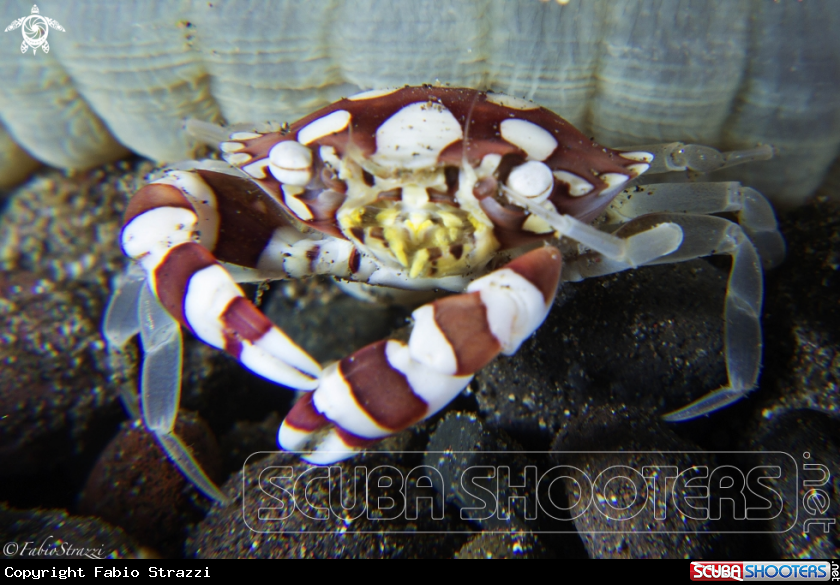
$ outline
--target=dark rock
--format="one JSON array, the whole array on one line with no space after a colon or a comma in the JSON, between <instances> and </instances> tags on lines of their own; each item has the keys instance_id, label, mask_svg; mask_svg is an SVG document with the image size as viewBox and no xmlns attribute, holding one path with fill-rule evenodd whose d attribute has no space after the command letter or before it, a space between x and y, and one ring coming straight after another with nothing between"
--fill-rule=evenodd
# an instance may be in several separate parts
<instances>
[{"instance_id":1,"label":"dark rock","mask_svg":"<svg viewBox=\"0 0 840 585\"><path fill-rule=\"evenodd\" d=\"M460 559L548 559L555 557L542 545L539 535L524 533L515 533L513 534L480 534L471 539L456 553L455 558Z\"/></svg>"},{"instance_id":2,"label":"dark rock","mask_svg":"<svg viewBox=\"0 0 840 585\"><path fill-rule=\"evenodd\" d=\"M368 453L327 468L313 466L288 453L277 453L248 462L243 473L233 476L223 488L233 501L228 506L216 505L192 533L187 544L188 552L202 558L414 558L451 557L465 539L455 532L465 531L465 524L454 524L445 514L443 520L433 520L429 509L420 509L415 519L407 519L399 502L400 494L396 489L412 468L399 458L377 453ZM366 508L361 497L375 486L389 484L394 488L384 493L396 498L393 510L377 510L373 505ZM305 488L293 488L294 480L308 473ZM345 481L328 483L325 477L339 473ZM343 502L347 509L338 509L337 502ZM368 502L379 501L376 493Z\"/></svg>"},{"instance_id":3,"label":"dark rock","mask_svg":"<svg viewBox=\"0 0 840 585\"><path fill-rule=\"evenodd\" d=\"M307 281L289 281L274 285L261 308L268 317L317 360L323 364L342 359L358 349L389 336L396 328L404 325L409 311L405 308L372 303L352 297L344 293L330 280L323 278L315 278Z\"/></svg>"},{"instance_id":4,"label":"dark rock","mask_svg":"<svg viewBox=\"0 0 840 585\"><path fill-rule=\"evenodd\" d=\"M277 435L282 420L276 412L272 412L265 420L259 422L239 421L224 435L219 440L221 451L226 458L225 465L225 473L229 474L240 470L251 455L258 452L276 451L277 447Z\"/></svg>"},{"instance_id":5,"label":"dark rock","mask_svg":"<svg viewBox=\"0 0 840 585\"><path fill-rule=\"evenodd\" d=\"M106 558L116 559L149 557L155 553L143 549L119 528L112 526L97 518L69 515L63 510L18 510L7 507L0 502L0 539L4 544L3 554L7 559Z\"/></svg>"},{"instance_id":6,"label":"dark rock","mask_svg":"<svg viewBox=\"0 0 840 585\"><path fill-rule=\"evenodd\" d=\"M642 410L602 406L595 408L587 415L577 418L558 435L553 446L555 463L562 464L567 497L566 506L591 558L735 558L739 550L736 540L720 533L746 528L733 521L726 521L728 509L722 509L721 521L703 520L703 508L693 506L691 498L704 493L677 479L669 486L668 478L687 471L695 486L703 477L691 471L694 466L718 467L719 463L714 455L698 452L697 446L682 440L665 425L649 418ZM705 501L710 511L714 490L709 479L711 497Z\"/></svg>"},{"instance_id":7,"label":"dark rock","mask_svg":"<svg viewBox=\"0 0 840 585\"><path fill-rule=\"evenodd\" d=\"M203 517L210 502L182 474L163 451L151 434L137 421L125 423L120 432L102 454L91 474L81 496L79 508L83 513L96 515L124 529L141 543L156 549L167 556L180 556L187 526ZM211 480L218 482L220 478L221 461L218 445L206 425L192 413L180 410L175 429L176 433L192 451L196 460Z\"/></svg>"},{"instance_id":8,"label":"dark rock","mask_svg":"<svg viewBox=\"0 0 840 585\"><path fill-rule=\"evenodd\" d=\"M773 390L765 396L763 417L768 418L789 410L811 408L823 411L836 419L840 417L840 202L820 197L813 204L791 212L781 218L781 227L787 242L788 250L786 262L768 276L765 339L765 367L762 373L763 384Z\"/></svg>"},{"instance_id":9,"label":"dark rock","mask_svg":"<svg viewBox=\"0 0 840 585\"><path fill-rule=\"evenodd\" d=\"M787 412L772 419L754 440L753 448L762 451L778 451L786 453L791 459L790 469L786 469L776 484L783 500L788 504L772 522L772 537L777 557L788 559L835 559L840 557L840 484L840 429L835 418L815 410L802 409Z\"/></svg>"},{"instance_id":10,"label":"dark rock","mask_svg":"<svg viewBox=\"0 0 840 585\"><path fill-rule=\"evenodd\" d=\"M111 279L124 263L117 242L121 213L127 198L126 190L151 168L150 163L120 164L67 177L56 171L46 171L12 193L0 217L0 440L0 476L15 476L15 481L0 483L0 497L23 507L39 505L70 506L90 464L115 429L122 414L116 399L118 385L112 380L104 343L99 331ZM55 481L71 489L53 490Z\"/></svg>"},{"instance_id":11,"label":"dark rock","mask_svg":"<svg viewBox=\"0 0 840 585\"><path fill-rule=\"evenodd\" d=\"M477 509L469 514L483 530L538 530L538 524L533 520L527 520L525 511L535 508L537 496L536 486L525 482L520 472L530 465L534 467L534 462L524 455L517 453L523 449L503 432L487 428L473 413L451 412L446 414L431 434L424 460L425 464L438 470L444 479L446 489L444 494L447 502L460 508ZM511 471L510 486L523 485L526 490L515 490L517 496L528 501L521 506L509 510L506 504L510 495L507 489L490 489L497 501L489 503L483 499L489 493L475 487L472 480L495 487L498 478L494 476L484 483L480 479L464 477L464 473L471 469L495 468L506 465ZM497 508L490 507L494 504L504 506L504 514Z\"/></svg>"},{"instance_id":12,"label":"dark rock","mask_svg":"<svg viewBox=\"0 0 840 585\"><path fill-rule=\"evenodd\" d=\"M92 426L96 424L96 413L109 408L112 415L116 413L114 388L109 384L107 362L98 322L103 306L102 293L90 284L71 282L59 287L56 283L31 273L0 273L0 288L3 298L0 302L0 351L3 363L0 369L0 410L3 420L0 430L0 476L30 474L45 470L81 453Z\"/></svg>"},{"instance_id":13,"label":"dark rock","mask_svg":"<svg viewBox=\"0 0 840 585\"><path fill-rule=\"evenodd\" d=\"M762 379L769 391L763 394L742 438L745 448L787 452L799 470L781 476L781 493L786 502L799 503L799 511L788 509L774 522L772 538L777 554L784 558L837 558L840 547L840 525L835 521L826 533L817 520L824 517L837 519L840 488L838 477L840 445L840 272L840 200L829 198L837 193L835 185L833 194L825 191L810 204L781 217L781 226L788 245L788 260L768 277L767 294L766 358ZM825 485L819 485L823 475L819 469L810 466L825 465L829 473ZM810 526L807 530L803 523L810 520Z\"/></svg>"}]
</instances>

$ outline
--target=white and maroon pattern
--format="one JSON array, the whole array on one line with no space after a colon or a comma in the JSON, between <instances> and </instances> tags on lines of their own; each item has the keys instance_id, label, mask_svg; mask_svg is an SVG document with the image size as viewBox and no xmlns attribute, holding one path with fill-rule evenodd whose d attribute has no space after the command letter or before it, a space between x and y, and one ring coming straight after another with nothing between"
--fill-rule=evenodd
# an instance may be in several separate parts
<instances>
[{"instance_id":1,"label":"white and maroon pattern","mask_svg":"<svg viewBox=\"0 0 840 585\"><path fill-rule=\"evenodd\" d=\"M327 464L344 459L384 437L438 412L467 386L475 373L502 352L511 354L542 324L552 303L561 272L561 255L554 247L546 247L528 253L471 284L467 293L448 297L420 307L413 314L415 324L407 344L391 339L371 344L325 370L317 391L301 398L284 420L278 435L278 443L287 450L312 450L305 458L312 463Z\"/></svg>"},{"instance_id":2,"label":"white and maroon pattern","mask_svg":"<svg viewBox=\"0 0 840 585\"><path fill-rule=\"evenodd\" d=\"M291 388L316 391L300 400L282 425L277 439L285 449L315 448L306 459L323 464L337 461L440 410L468 385L474 373L502 352L510 354L542 323L551 305L560 275L560 252L551 247L538 249L471 283L465 293L426 304L414 312L415 326L407 344L389 339L370 345L324 370L248 301L219 260L233 262L248 269L267 270L267 259L284 259L273 268L283 276L316 274L320 264L333 273L351 275L363 269L359 255L349 243L331 239L315 242L294 239L285 220L267 213L271 201L241 178L201 169L193 173L174 172L138 191L127 209L122 238L124 252L144 265L153 289L162 306L200 339L231 354L254 372Z\"/></svg>"},{"instance_id":3,"label":"white and maroon pattern","mask_svg":"<svg viewBox=\"0 0 840 585\"><path fill-rule=\"evenodd\" d=\"M197 171L189 174L176 172L141 189L128 205L121 240L125 253L141 263L149 276L150 283L161 304L169 313L206 343L225 350L255 372L281 384L302 389L316 388L321 367L270 322L242 293L219 260L255 267L262 251L268 244L274 231L288 224L279 216L273 220L266 218L262 193L236 177L209 171ZM218 205L220 195L224 197L224 205Z\"/></svg>"},{"instance_id":4,"label":"white and maroon pattern","mask_svg":"<svg viewBox=\"0 0 840 585\"><path fill-rule=\"evenodd\" d=\"M511 189L523 196L550 203L553 211L573 215L585 221L598 215L626 182L644 172L648 164L594 143L556 114L520 98L473 90L425 86L371 91L338 101L291 125L287 131L262 134L236 133L221 147L228 162L243 169L291 214L317 230L365 244L335 217L340 207L368 205L373 195L400 198L401 181L391 180L394 175L405 176L406 171L438 169L448 180L438 188L422 184L415 175L402 182L416 181L428 191L429 202L464 207L494 226L495 243L482 249L505 249L552 236L550 228L537 234L525 224L525 213L505 198L503 189ZM473 169L479 182L464 187L457 184L464 166ZM355 174L342 165L350 160L357 166Z\"/></svg>"}]
</instances>

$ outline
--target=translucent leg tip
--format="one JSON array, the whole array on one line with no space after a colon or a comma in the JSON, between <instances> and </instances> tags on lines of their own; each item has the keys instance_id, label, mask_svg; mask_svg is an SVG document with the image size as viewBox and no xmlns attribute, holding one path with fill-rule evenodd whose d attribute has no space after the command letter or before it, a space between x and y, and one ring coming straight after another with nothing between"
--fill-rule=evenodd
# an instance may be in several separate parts
<instances>
[{"instance_id":1,"label":"translucent leg tip","mask_svg":"<svg viewBox=\"0 0 840 585\"><path fill-rule=\"evenodd\" d=\"M741 389L723 388L712 392L682 408L666 414L662 418L667 422L682 422L694 419L721 409L737 401L745 396L749 391Z\"/></svg>"}]
</instances>

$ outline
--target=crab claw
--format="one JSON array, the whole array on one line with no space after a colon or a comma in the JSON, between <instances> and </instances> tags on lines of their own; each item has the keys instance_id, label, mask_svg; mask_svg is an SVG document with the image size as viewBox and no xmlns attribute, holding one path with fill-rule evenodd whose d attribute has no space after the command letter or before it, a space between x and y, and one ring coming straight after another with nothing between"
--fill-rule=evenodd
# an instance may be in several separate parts
<instances>
[{"instance_id":1,"label":"crab claw","mask_svg":"<svg viewBox=\"0 0 840 585\"><path fill-rule=\"evenodd\" d=\"M214 193L207 183L192 175L182 173L146 186L137 193L128 206L121 241L124 252L139 262L146 272L150 286L161 306L177 321L191 330L198 338L214 347L225 350L254 372L275 382L302 390L310 390L317 387L320 365L274 325L247 299L232 277L208 248L194 240L197 232L203 233L205 245L214 245L219 237L220 216L212 209L206 209L208 201L216 201Z\"/></svg>"},{"instance_id":2,"label":"crab claw","mask_svg":"<svg viewBox=\"0 0 840 585\"><path fill-rule=\"evenodd\" d=\"M413 311L414 326L408 342L382 339L325 368L317 390L301 398L286 417L278 433L278 443L285 450L308 452L302 458L314 464L330 464L347 458L376 442L438 412L467 387L475 373L500 353L511 354L542 324L552 304L561 273L561 254L554 247L545 247L530 252L472 283L465 293L437 300Z\"/></svg>"}]
</instances>

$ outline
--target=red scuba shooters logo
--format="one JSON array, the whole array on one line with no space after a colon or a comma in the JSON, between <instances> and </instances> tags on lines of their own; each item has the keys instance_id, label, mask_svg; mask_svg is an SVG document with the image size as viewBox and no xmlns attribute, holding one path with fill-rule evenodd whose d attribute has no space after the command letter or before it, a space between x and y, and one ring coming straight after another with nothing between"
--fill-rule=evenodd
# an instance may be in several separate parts
<instances>
[{"instance_id":1,"label":"red scuba shooters logo","mask_svg":"<svg viewBox=\"0 0 840 585\"><path fill-rule=\"evenodd\" d=\"M744 573L743 570L743 563L735 562L692 562L690 577L692 581L742 581Z\"/></svg>"}]
</instances>

